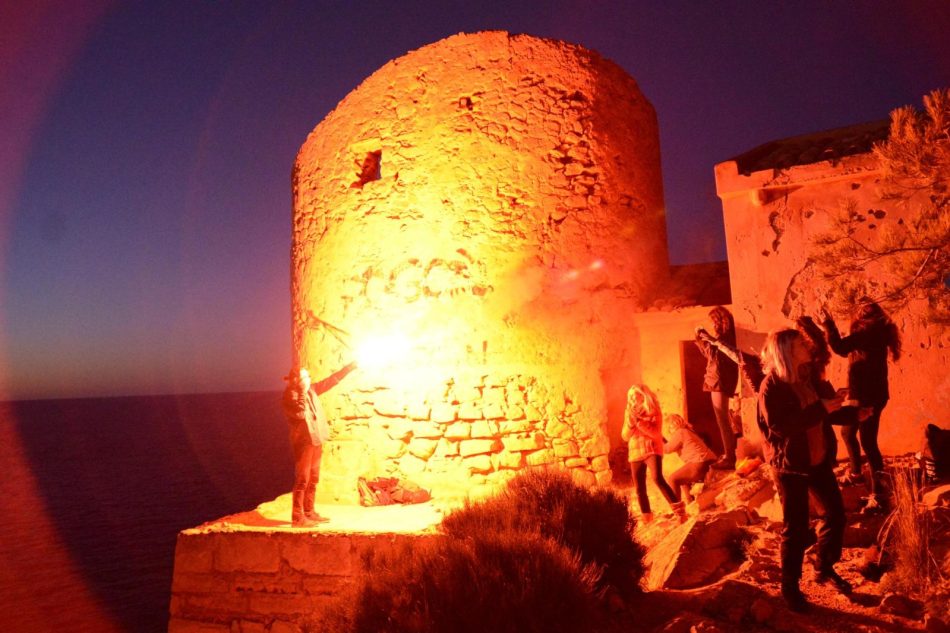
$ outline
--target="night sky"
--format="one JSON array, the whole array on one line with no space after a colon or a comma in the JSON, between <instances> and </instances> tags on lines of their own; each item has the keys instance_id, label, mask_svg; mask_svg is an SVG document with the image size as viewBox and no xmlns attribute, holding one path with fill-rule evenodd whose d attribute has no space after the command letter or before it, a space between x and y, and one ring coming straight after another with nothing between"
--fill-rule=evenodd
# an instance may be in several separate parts
<instances>
[{"instance_id":1,"label":"night sky","mask_svg":"<svg viewBox=\"0 0 950 633\"><path fill-rule=\"evenodd\" d=\"M289 245L291 208L290 173L295 154L307 135L348 92L389 60L455 33L498 29L566 40L598 51L631 73L658 112L671 257L675 263L721 260L725 255L720 203L715 195L713 165L770 140L883 118L896 106L920 103L923 94L950 83L950 2L535 2L390 2L3 2L0 13L0 399L278 389L290 359Z\"/></svg>"}]
</instances>

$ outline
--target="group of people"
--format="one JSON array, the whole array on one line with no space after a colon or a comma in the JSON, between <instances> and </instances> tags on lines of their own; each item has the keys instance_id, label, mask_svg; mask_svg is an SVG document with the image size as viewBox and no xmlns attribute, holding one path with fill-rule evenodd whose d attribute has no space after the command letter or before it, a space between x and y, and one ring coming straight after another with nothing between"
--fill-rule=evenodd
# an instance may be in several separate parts
<instances>
[{"instance_id":1,"label":"group of people","mask_svg":"<svg viewBox=\"0 0 950 633\"><path fill-rule=\"evenodd\" d=\"M816 582L833 584L840 592L850 592L850 585L833 570L841 555L845 518L841 492L833 469L837 461L837 442L832 425L840 425L850 464L845 483L863 480L861 449L868 458L870 492L865 511L881 511L886 505L883 484L884 463L877 441L881 413L888 401L888 356L895 361L900 357L900 338L897 328L878 304L868 299L860 301L847 336L841 336L831 315L823 310L821 327L810 317L799 318L795 328L778 329L767 336L760 358L737 350L733 316L721 305L709 312L712 332L697 328L697 344L707 360L703 389L709 393L723 443L723 454L717 457L680 416L669 416L667 423L671 441L665 442L662 433L663 418L655 395L642 384L630 388L621 436L626 442L642 521L653 520L646 489L647 470L676 515L683 521L691 483L703 480L709 468L728 469L736 467L736 435L729 417L728 400L734 395L740 372L757 394L757 423L764 440L763 450L771 466L782 505L784 523L781 548L782 594L791 609L804 610L808 602L799 588L805 552L810 543L809 518L809 492L817 505L820 522L817 535ZM837 391L825 377L832 352L849 357L848 386ZM662 454L679 451L685 464L666 483L662 471Z\"/></svg>"}]
</instances>

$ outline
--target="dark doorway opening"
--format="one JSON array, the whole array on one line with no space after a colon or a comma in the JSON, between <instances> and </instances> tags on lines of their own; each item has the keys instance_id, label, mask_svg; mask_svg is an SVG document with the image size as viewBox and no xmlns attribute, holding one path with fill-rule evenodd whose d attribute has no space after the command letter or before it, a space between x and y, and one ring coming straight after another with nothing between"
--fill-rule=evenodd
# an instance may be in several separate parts
<instances>
[{"instance_id":1,"label":"dark doorway opening","mask_svg":"<svg viewBox=\"0 0 950 633\"><path fill-rule=\"evenodd\" d=\"M719 454L723 454L723 447L721 437L712 407L709 393L702 390L706 365L706 358L698 349L693 341L680 341L683 372L683 382L685 394L685 416L697 433L712 450Z\"/></svg>"}]
</instances>

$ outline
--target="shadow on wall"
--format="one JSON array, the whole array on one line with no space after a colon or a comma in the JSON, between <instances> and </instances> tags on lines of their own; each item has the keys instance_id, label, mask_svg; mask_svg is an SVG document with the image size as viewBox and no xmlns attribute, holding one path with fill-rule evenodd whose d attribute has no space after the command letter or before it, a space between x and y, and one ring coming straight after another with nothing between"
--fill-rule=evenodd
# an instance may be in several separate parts
<instances>
[{"instance_id":1,"label":"shadow on wall","mask_svg":"<svg viewBox=\"0 0 950 633\"><path fill-rule=\"evenodd\" d=\"M291 486L292 464L278 392L259 393L168 396L19 402L10 404L25 453L42 498L23 502L45 516L67 547L87 585L128 631L164 630L167 625L168 599L177 531L248 508L287 491ZM45 555L38 548L35 559L42 560Z\"/></svg>"}]
</instances>

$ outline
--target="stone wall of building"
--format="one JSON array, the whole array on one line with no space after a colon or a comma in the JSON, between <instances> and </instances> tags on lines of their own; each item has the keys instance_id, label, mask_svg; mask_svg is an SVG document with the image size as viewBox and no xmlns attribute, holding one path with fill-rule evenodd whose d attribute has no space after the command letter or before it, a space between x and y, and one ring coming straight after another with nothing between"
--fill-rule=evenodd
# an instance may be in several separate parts
<instances>
[{"instance_id":1,"label":"stone wall of building","mask_svg":"<svg viewBox=\"0 0 950 633\"><path fill-rule=\"evenodd\" d=\"M320 630L318 623L340 594L358 580L365 557L383 555L394 548L406 546L429 537L421 534L384 534L232 529L219 525L213 528L196 528L181 532L177 540L170 610L169 633L299 633L303 630Z\"/></svg>"},{"instance_id":2,"label":"stone wall of building","mask_svg":"<svg viewBox=\"0 0 950 633\"><path fill-rule=\"evenodd\" d=\"M470 494L490 490L523 467L538 465L566 466L580 482L609 482L607 418L621 412L626 390L640 374L639 342L629 316L647 304L669 276L656 115L632 78L614 64L579 46L522 35L490 32L453 36L389 62L345 98L312 132L298 154L293 173L292 322L294 359L319 379L344 365L367 340L400 352L381 365L364 364L324 397L334 435L326 449L319 496L322 501L354 502L356 475L367 473L408 477L441 494Z\"/></svg>"},{"instance_id":3,"label":"stone wall of building","mask_svg":"<svg viewBox=\"0 0 950 633\"><path fill-rule=\"evenodd\" d=\"M880 198L878 166L869 153L864 153L833 160L740 174L735 160L716 165L717 189L723 203L734 312L741 347L758 351L771 329L790 326L801 313L816 316L818 306L825 302L822 279L816 277L810 258L809 246L816 235L828 229L830 218L850 203L863 220L856 239L906 218L907 208ZM899 362L890 364L890 401L881 418L880 447L886 455L919 451L926 423L945 423L950 414L950 333L923 321L923 306L913 305L891 316L903 334L903 355ZM847 360L836 356L828 371L835 386L847 386ZM834 314L843 335L849 330L850 314ZM746 419L754 415L754 403L749 398L743 410ZM880 276L886 273L870 266L866 274Z\"/></svg>"}]
</instances>

